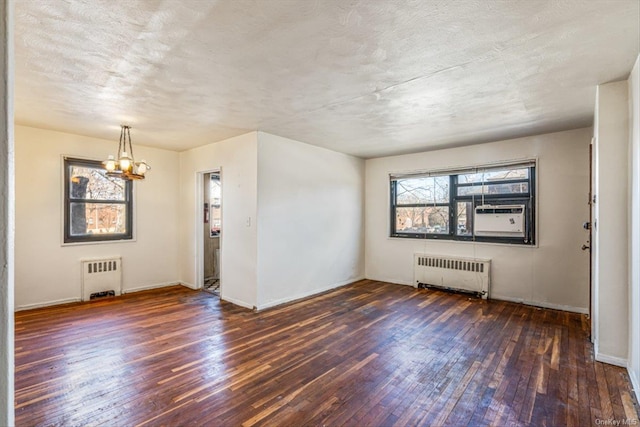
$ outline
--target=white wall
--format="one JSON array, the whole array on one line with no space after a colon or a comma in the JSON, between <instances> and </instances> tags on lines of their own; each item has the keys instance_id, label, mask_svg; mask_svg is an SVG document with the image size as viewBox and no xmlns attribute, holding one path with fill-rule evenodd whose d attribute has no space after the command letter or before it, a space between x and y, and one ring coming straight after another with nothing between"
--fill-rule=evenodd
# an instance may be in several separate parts
<instances>
[{"instance_id":1,"label":"white wall","mask_svg":"<svg viewBox=\"0 0 640 427\"><path fill-rule=\"evenodd\" d=\"M197 257L197 246L202 244L202 240L197 238L203 207L197 206L199 186L197 180L199 172L221 170L222 204L220 270L221 298L245 307L252 308L257 305L257 239L256 226L257 204L257 132L247 134L214 143L180 153L180 230L179 237L180 265L180 276L182 283L197 289L203 284L197 282L197 272L200 267Z\"/></svg>"},{"instance_id":2,"label":"white wall","mask_svg":"<svg viewBox=\"0 0 640 427\"><path fill-rule=\"evenodd\" d=\"M14 261L14 162L13 103L13 0L0 3L0 62L0 425L9 426L14 425Z\"/></svg>"},{"instance_id":3,"label":"white wall","mask_svg":"<svg viewBox=\"0 0 640 427\"><path fill-rule=\"evenodd\" d=\"M258 137L258 309L304 297L364 278L364 160L266 133L259 132Z\"/></svg>"},{"instance_id":4,"label":"white wall","mask_svg":"<svg viewBox=\"0 0 640 427\"><path fill-rule=\"evenodd\" d=\"M492 259L490 294L492 298L516 301L579 312L587 312L589 297L589 260L587 252L580 249L587 240L589 233L582 228L582 223L588 220L589 162L588 148L591 137L591 129L575 130L465 147L367 160L366 164L365 223L365 261L367 278L408 285L413 283L413 254L417 252ZM538 180L537 200L538 210L537 247L524 246L394 238L389 238L389 173L478 165L524 158L539 158L537 174Z\"/></svg>"},{"instance_id":5,"label":"white wall","mask_svg":"<svg viewBox=\"0 0 640 427\"><path fill-rule=\"evenodd\" d=\"M638 399L640 400L640 54L628 80L629 86L630 165L630 237L630 254L629 258L630 274L630 280L629 353L629 373Z\"/></svg>"},{"instance_id":6,"label":"white wall","mask_svg":"<svg viewBox=\"0 0 640 427\"><path fill-rule=\"evenodd\" d=\"M363 264L362 191L363 161L344 155L262 133L262 167L264 220L263 241L283 242L282 234L291 232L290 219L268 216L269 212L292 193L301 203L295 215L326 223L337 216L344 218L330 230L320 227L312 238L334 248L319 267L318 256L326 253L326 246L310 245L303 254L310 260L289 264L287 256L301 256L298 245L302 239L287 241L278 259L272 245L267 244L261 249L264 299L258 302L258 144L256 132L179 153L136 145L136 156L147 159L153 168L145 181L135 183L135 241L76 245L61 245L63 205L62 155L103 159L116 148L114 142L22 126L17 126L16 176L17 184L16 305L17 309L80 300L80 259L118 255L123 256L123 279L125 292L180 282L197 289L198 261L197 254L199 222L203 210L197 204L199 172L221 169L223 193L221 249L221 298L249 308L289 300L327 289L362 277ZM295 193L281 192L280 179L293 174L297 186ZM309 263L303 274L299 274L305 261ZM294 162L282 162L283 158L294 158ZM329 169L332 176L324 176Z\"/></svg>"},{"instance_id":7,"label":"white wall","mask_svg":"<svg viewBox=\"0 0 640 427\"><path fill-rule=\"evenodd\" d=\"M110 141L16 125L16 208L15 299L17 309L81 300L81 259L117 255L122 256L123 288L125 292L177 283L179 278L178 269L177 227L178 221L178 152L135 145L136 158L145 158L153 168L144 181L134 183L134 241L62 246L63 189L63 155L97 159L103 159L117 150L118 129L114 129L114 140Z\"/></svg>"},{"instance_id":8,"label":"white wall","mask_svg":"<svg viewBox=\"0 0 640 427\"><path fill-rule=\"evenodd\" d=\"M628 109L628 86L626 80L598 86L594 133L595 140L594 155L597 160L594 172L595 189L594 220L595 249L594 262L597 266L594 279L595 324L597 329L594 343L596 360L626 366L628 353L628 244L629 240L628 219L628 158L629 152Z\"/></svg>"}]
</instances>

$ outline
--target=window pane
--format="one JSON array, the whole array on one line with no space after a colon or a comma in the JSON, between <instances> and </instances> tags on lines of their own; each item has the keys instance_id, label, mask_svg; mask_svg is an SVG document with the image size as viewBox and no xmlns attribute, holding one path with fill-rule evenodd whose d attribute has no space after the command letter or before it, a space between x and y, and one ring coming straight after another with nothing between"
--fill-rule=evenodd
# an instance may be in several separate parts
<instances>
[{"instance_id":1,"label":"window pane","mask_svg":"<svg viewBox=\"0 0 640 427\"><path fill-rule=\"evenodd\" d=\"M69 194L71 199L115 200L125 200L125 183L122 179L109 177L105 175L105 170L83 166L69 166L70 188Z\"/></svg>"},{"instance_id":2,"label":"window pane","mask_svg":"<svg viewBox=\"0 0 640 427\"><path fill-rule=\"evenodd\" d=\"M447 234L449 231L449 207L438 206L432 207L418 207L406 208L400 207L396 209L396 232L417 233L424 233Z\"/></svg>"},{"instance_id":3,"label":"window pane","mask_svg":"<svg viewBox=\"0 0 640 427\"><path fill-rule=\"evenodd\" d=\"M472 202L457 202L457 225L456 234L459 236L471 236L473 228L473 206Z\"/></svg>"},{"instance_id":4,"label":"window pane","mask_svg":"<svg viewBox=\"0 0 640 427\"><path fill-rule=\"evenodd\" d=\"M411 179L397 180L397 204L425 204L433 200L433 188L429 186L428 178L415 178Z\"/></svg>"},{"instance_id":5,"label":"window pane","mask_svg":"<svg viewBox=\"0 0 640 427\"><path fill-rule=\"evenodd\" d=\"M435 202L438 203L448 203L449 199L449 188L450 180L449 176L442 176L438 177L431 178L434 180L434 184Z\"/></svg>"},{"instance_id":6,"label":"window pane","mask_svg":"<svg viewBox=\"0 0 640 427\"><path fill-rule=\"evenodd\" d=\"M126 233L126 204L109 204L83 203L73 202L69 205L71 209L69 218L70 222L70 232L71 236L101 235L110 234L122 234Z\"/></svg>"},{"instance_id":7,"label":"window pane","mask_svg":"<svg viewBox=\"0 0 640 427\"><path fill-rule=\"evenodd\" d=\"M458 187L458 196L464 196L479 195L483 194L488 195L513 194L526 194L529 190L529 186L528 182L520 182L522 183L499 184L481 185Z\"/></svg>"},{"instance_id":8,"label":"window pane","mask_svg":"<svg viewBox=\"0 0 640 427\"><path fill-rule=\"evenodd\" d=\"M512 169L496 170L478 173L466 174L460 174L458 177L458 183L462 184L467 183L476 183L498 181L522 179L529 179L529 168L522 168L520 169Z\"/></svg>"},{"instance_id":9,"label":"window pane","mask_svg":"<svg viewBox=\"0 0 640 427\"><path fill-rule=\"evenodd\" d=\"M449 176L440 176L438 177L428 177L404 179L398 180L396 190L397 192L396 201L398 205L407 204L419 204L448 203L449 199Z\"/></svg>"}]
</instances>

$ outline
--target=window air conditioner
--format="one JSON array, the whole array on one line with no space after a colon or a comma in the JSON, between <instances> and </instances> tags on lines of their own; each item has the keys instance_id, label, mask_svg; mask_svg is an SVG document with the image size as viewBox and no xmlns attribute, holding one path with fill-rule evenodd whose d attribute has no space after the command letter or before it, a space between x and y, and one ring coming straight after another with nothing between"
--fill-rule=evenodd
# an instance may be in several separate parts
<instances>
[{"instance_id":1,"label":"window air conditioner","mask_svg":"<svg viewBox=\"0 0 640 427\"><path fill-rule=\"evenodd\" d=\"M474 235L479 236L508 237L525 237L525 205L482 205L475 208L474 223Z\"/></svg>"}]
</instances>

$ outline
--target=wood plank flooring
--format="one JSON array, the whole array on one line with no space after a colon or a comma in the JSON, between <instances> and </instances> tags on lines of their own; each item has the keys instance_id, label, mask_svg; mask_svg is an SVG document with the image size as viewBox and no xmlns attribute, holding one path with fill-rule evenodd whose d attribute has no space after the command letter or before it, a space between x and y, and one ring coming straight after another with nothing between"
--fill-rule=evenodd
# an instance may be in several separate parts
<instances>
[{"instance_id":1,"label":"wood plank flooring","mask_svg":"<svg viewBox=\"0 0 640 427\"><path fill-rule=\"evenodd\" d=\"M256 313L220 301L208 293L177 286L88 303L80 303L16 313L16 422L18 426L98 426L307 426L520 425L525 426L598 425L607 420L627 421L627 425L639 425L637 408L625 369L594 362L585 316L497 301L484 301L460 295L365 280L307 300Z\"/></svg>"}]
</instances>

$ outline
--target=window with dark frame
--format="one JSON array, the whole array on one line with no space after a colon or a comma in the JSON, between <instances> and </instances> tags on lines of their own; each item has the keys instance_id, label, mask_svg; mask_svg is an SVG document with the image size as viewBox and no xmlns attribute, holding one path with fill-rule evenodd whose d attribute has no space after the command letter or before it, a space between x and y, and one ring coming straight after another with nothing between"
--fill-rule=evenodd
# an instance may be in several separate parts
<instances>
[{"instance_id":1,"label":"window with dark frame","mask_svg":"<svg viewBox=\"0 0 640 427\"><path fill-rule=\"evenodd\" d=\"M390 237L508 243L530 245L535 245L535 174L536 164L534 160L504 165L440 171L390 175L391 214ZM485 235L479 235L474 226L475 213L487 212L486 206L498 207L503 206L502 211L522 212L524 226L521 235Z\"/></svg>"},{"instance_id":2,"label":"window with dark frame","mask_svg":"<svg viewBox=\"0 0 640 427\"><path fill-rule=\"evenodd\" d=\"M101 162L97 161L64 157L64 195L65 199L64 218L64 243L93 242L123 240L131 240L133 235L132 224L132 182L115 177L108 177Z\"/></svg>"}]
</instances>

